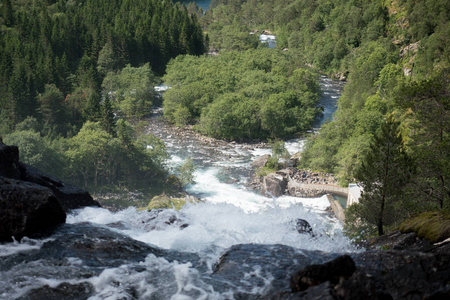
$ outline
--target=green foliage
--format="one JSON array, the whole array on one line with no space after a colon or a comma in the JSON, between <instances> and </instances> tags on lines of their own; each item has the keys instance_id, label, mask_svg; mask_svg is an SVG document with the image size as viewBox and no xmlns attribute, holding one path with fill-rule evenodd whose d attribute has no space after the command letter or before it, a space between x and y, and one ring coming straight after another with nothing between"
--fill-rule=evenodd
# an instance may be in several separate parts
<instances>
[{"instance_id":1,"label":"green foliage","mask_svg":"<svg viewBox=\"0 0 450 300\"><path fill-rule=\"evenodd\" d=\"M180 180L180 181L183 186L194 183L194 173L196 168L192 160L193 159L188 158L178 167L177 167L176 171Z\"/></svg>"},{"instance_id":2,"label":"green foliage","mask_svg":"<svg viewBox=\"0 0 450 300\"><path fill-rule=\"evenodd\" d=\"M15 131L4 136L3 141L8 144L18 145L20 154L20 160L37 168L73 184L82 186L91 191L96 192L101 187L109 186L111 188L116 187L148 189L157 186L163 186L167 175L165 162L168 157L164 143L158 138L153 135L138 134L135 130L127 121L119 120L117 126L117 136L112 135L103 129L101 123L86 122L78 133L70 138L53 139L49 136L44 136L35 130L41 130L41 126L34 118L29 118L17 125Z\"/></svg>"},{"instance_id":3,"label":"green foliage","mask_svg":"<svg viewBox=\"0 0 450 300\"><path fill-rule=\"evenodd\" d=\"M382 0L372 1L340 1L322 0L318 1L300 0L274 0L258 1L220 0L214 2L213 9L207 11L201 21L207 27L212 47L216 49L225 50L233 49L234 45L226 40L227 36L234 35L233 41L240 41L239 47L257 47L249 42L243 42L244 38L248 40L257 36L248 34L255 29L263 30L270 29L276 36L278 48L300 49L304 61L324 71L330 72L346 68L340 61L365 42L374 41L385 36L388 17L388 11Z\"/></svg>"},{"instance_id":4,"label":"green foliage","mask_svg":"<svg viewBox=\"0 0 450 300\"><path fill-rule=\"evenodd\" d=\"M450 87L449 75L450 68L435 70L429 79L410 83L405 83L398 88L396 94L396 102L405 112L403 116L406 129L409 135L408 148L418 164L418 172L414 179L413 196L423 201L434 203L440 209L450 207L450 162L448 158L450 154L450 102L448 94Z\"/></svg>"},{"instance_id":5,"label":"green foliage","mask_svg":"<svg viewBox=\"0 0 450 300\"><path fill-rule=\"evenodd\" d=\"M132 67L128 65L117 73L109 72L103 81L102 85L104 93L111 103L113 110L120 115L123 115L127 118L132 119L141 118L151 112L153 98L155 93L153 88L156 84L156 79L148 63L143 66L138 68Z\"/></svg>"},{"instance_id":6,"label":"green foliage","mask_svg":"<svg viewBox=\"0 0 450 300\"><path fill-rule=\"evenodd\" d=\"M37 132L30 128L27 129L26 126L19 126L24 129L17 130L10 134L4 136L3 142L10 145L15 145L19 147L20 161L33 166L54 176L61 177L65 175L65 170L60 167L66 163L65 156L60 150L58 141L54 141L47 137L43 137Z\"/></svg>"},{"instance_id":7,"label":"green foliage","mask_svg":"<svg viewBox=\"0 0 450 300\"><path fill-rule=\"evenodd\" d=\"M207 135L228 140L245 139L287 137L307 130L311 126L313 119L322 111L317 107L318 97L318 88L315 75L306 69L299 69L288 54L271 49L259 49L240 52L233 52L225 53L217 57L199 57L185 56L179 57L169 63L164 79L165 83L173 87L164 93L164 115L170 121L178 125L193 124L197 123L194 128Z\"/></svg>"},{"instance_id":8,"label":"green foliage","mask_svg":"<svg viewBox=\"0 0 450 300\"><path fill-rule=\"evenodd\" d=\"M362 223L366 223L376 227L379 235L384 234L385 226L393 224L400 221L399 214L403 207L402 199L404 195L403 191L413 173L413 162L407 155L404 148L403 141L398 129L399 124L390 117L383 125L379 134L375 136L373 141L367 154L363 157L361 166L356 171L356 179L362 190L361 198L352 212L355 213Z\"/></svg>"},{"instance_id":9,"label":"green foliage","mask_svg":"<svg viewBox=\"0 0 450 300\"><path fill-rule=\"evenodd\" d=\"M348 206L345 210L345 218L344 231L346 235L356 242L360 242L365 241L370 238L377 236L377 228L374 224L366 222L361 220L360 216L362 215L361 206L356 204Z\"/></svg>"}]
</instances>

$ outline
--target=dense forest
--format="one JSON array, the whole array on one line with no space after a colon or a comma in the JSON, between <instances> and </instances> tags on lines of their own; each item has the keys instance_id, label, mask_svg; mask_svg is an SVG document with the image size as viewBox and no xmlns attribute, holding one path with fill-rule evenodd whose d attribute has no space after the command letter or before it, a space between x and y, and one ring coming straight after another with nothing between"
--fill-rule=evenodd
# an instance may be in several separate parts
<instances>
[{"instance_id":1,"label":"dense forest","mask_svg":"<svg viewBox=\"0 0 450 300\"><path fill-rule=\"evenodd\" d=\"M300 62L328 75L347 81L336 112L332 121L326 124L308 140L302 154L301 167L335 173L343 186L356 181L364 188L361 204L349 208L348 218L363 226L366 231L382 233L385 226L393 226L403 219L420 211L439 208L450 209L450 146L449 142L450 120L450 4L448 0L430 0L424 1L402 0L389 1L333 0L269 0L265 1L241 0L213 0L212 7L200 21L208 31L211 46L215 51L242 50L255 48L255 39L249 32L268 30L276 35L277 48L286 50Z\"/></svg>"},{"instance_id":2,"label":"dense forest","mask_svg":"<svg viewBox=\"0 0 450 300\"><path fill-rule=\"evenodd\" d=\"M134 188L163 185L167 172L163 163L167 156L163 142L152 135L144 134L138 119L149 113L155 96L154 87L160 82L157 76L163 75L168 60L181 54L200 55L205 52L205 39L195 14L190 14L185 6L168 1L150 0L79 0L75 1L59 0L26 0L20 1L2 0L0 10L0 135L6 143L19 145L21 160L68 181L94 191L101 186Z\"/></svg>"}]
</instances>

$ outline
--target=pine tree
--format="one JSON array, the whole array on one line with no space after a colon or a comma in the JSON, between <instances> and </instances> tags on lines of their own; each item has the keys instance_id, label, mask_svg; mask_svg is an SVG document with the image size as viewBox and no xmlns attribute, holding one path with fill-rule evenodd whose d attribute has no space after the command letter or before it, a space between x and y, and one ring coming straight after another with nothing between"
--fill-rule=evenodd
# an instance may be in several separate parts
<instances>
[{"instance_id":1,"label":"pine tree","mask_svg":"<svg viewBox=\"0 0 450 300\"><path fill-rule=\"evenodd\" d=\"M384 234L384 226L392 224L398 219L397 213L402 197L402 189L408 184L412 171L413 164L411 159L407 155L405 151L402 136L399 134L398 123L390 116L383 125L379 134L374 139L369 151L363 160L362 164L356 173L356 178L363 190L358 207L357 212L362 221L377 227L379 236Z\"/></svg>"},{"instance_id":2,"label":"pine tree","mask_svg":"<svg viewBox=\"0 0 450 300\"><path fill-rule=\"evenodd\" d=\"M14 25L14 13L12 7L11 0L3 0L2 3L2 15L6 26L10 27Z\"/></svg>"},{"instance_id":3,"label":"pine tree","mask_svg":"<svg viewBox=\"0 0 450 300\"><path fill-rule=\"evenodd\" d=\"M115 137L116 135L115 126L114 115L111 103L109 97L104 97L104 99L101 107L102 111L101 110L102 115L101 122L103 129L113 136Z\"/></svg>"}]
</instances>

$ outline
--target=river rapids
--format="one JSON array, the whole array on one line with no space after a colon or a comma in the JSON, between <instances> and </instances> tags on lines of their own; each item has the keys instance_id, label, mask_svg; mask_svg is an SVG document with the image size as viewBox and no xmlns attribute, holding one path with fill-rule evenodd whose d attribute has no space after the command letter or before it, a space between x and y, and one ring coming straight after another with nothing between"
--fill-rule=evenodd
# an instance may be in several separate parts
<instances>
[{"instance_id":1,"label":"river rapids","mask_svg":"<svg viewBox=\"0 0 450 300\"><path fill-rule=\"evenodd\" d=\"M327 198L299 198L284 196L275 199L263 196L249 189L246 184L250 179L250 163L259 156L271 152L267 145L230 143L203 138L193 132L176 130L162 119L160 110L155 110L154 115L149 121L149 130L164 140L171 158L168 164L174 168L187 158L191 158L196 166L195 183L189 186L186 191L204 200L197 204L188 204L179 211L170 209L147 212L131 207L115 212L102 208L86 208L74 211L68 215L67 222L48 237L25 238L20 242L0 245L0 299L172 299L176 300L195 299L260 299L277 292L289 290L289 275L307 265L326 261L343 253L351 253L359 251L342 232L342 225L325 211L329 205ZM322 92L321 103L324 107L324 117L315 124L317 128L333 114L342 87L341 83L321 77ZM296 219L306 220L311 226L314 234L300 234L296 228ZM301 151L302 139L286 141L286 147L291 154Z\"/></svg>"}]
</instances>

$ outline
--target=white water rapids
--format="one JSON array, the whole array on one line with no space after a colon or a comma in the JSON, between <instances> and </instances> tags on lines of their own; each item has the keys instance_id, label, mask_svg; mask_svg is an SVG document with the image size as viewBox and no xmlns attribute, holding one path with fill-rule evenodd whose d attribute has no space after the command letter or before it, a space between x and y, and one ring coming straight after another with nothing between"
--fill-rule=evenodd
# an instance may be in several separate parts
<instances>
[{"instance_id":1,"label":"white water rapids","mask_svg":"<svg viewBox=\"0 0 450 300\"><path fill-rule=\"evenodd\" d=\"M265 197L246 188L245 184L249 179L249 168L252 160L270 151L267 147L207 141L201 140L194 133L178 134L168 131L171 127L156 116L150 120L150 129L166 142L171 158L169 165L175 166L188 157L192 158L197 167L194 184L188 187L188 191L205 201L197 204L188 204L179 211L169 209L153 215L146 211L139 211L134 206L114 213L102 208L86 208L75 211L68 216L67 223L76 225L88 222L112 229L120 234L159 248L187 253L198 254L207 271L201 271L190 262L170 260L150 254L142 261L103 269L98 275L70 277L71 268L83 268L83 261L76 257L65 257L60 264L69 271L58 272L45 266L45 260L21 265L0 273L0 299L15 299L27 294L30 290L47 286L53 289L63 283L74 285L90 284L95 288L88 299L234 299L236 294L242 292L251 295L263 295L274 281L274 270L268 271L260 264L243 266L242 276L235 282L223 281L219 289L210 277L221 255L233 246L244 244L253 244L268 247L272 245L283 245L291 247L296 254L305 251L318 251L328 253L353 252L357 250L343 234L341 225L337 220L329 217L325 210L329 205L327 198L299 198L284 196L274 199ZM21 243L0 244L0 257L25 254L42 247L52 239L43 240L24 239ZM332 114L341 86L322 77L324 114L327 118ZM298 234L294 221L299 218L308 221L315 235ZM292 154L301 150L302 140L286 141L287 148Z\"/></svg>"}]
</instances>

